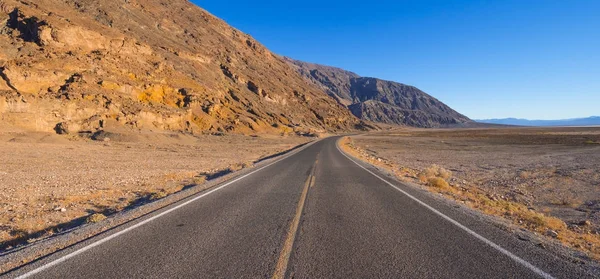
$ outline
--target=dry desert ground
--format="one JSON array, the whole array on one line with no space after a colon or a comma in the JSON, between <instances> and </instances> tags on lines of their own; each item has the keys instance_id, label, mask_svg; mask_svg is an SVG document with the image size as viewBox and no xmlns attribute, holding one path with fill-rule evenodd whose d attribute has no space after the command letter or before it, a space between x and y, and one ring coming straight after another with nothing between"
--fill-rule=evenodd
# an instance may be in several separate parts
<instances>
[{"instance_id":1,"label":"dry desert ground","mask_svg":"<svg viewBox=\"0 0 600 279\"><path fill-rule=\"evenodd\" d=\"M47 236L66 228L71 221L98 213L109 215L144 200L156 199L181 190L185 185L204 182L211 174L251 166L254 161L269 155L284 151L312 139L304 137L257 136L253 137L230 135L216 136L210 135L194 136L177 133L113 135L99 141L41 133L5 132L0 134L0 248L4 250L22 241Z\"/></svg>"},{"instance_id":2,"label":"dry desert ground","mask_svg":"<svg viewBox=\"0 0 600 279\"><path fill-rule=\"evenodd\" d=\"M428 186L430 190L438 192L489 214L501 216L520 226L545 236L557 239L574 248L582 250L596 258L600 257L600 143L600 127L566 127L562 128L505 128L483 129L399 129L356 136L352 136L347 145L354 149L355 154L376 164L393 170L400 179Z\"/></svg>"}]
</instances>

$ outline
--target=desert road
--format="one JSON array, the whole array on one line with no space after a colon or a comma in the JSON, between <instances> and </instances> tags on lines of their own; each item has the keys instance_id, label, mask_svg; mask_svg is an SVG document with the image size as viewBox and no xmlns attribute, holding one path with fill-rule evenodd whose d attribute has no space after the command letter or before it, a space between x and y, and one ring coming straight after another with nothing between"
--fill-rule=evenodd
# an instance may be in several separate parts
<instances>
[{"instance_id":1,"label":"desert road","mask_svg":"<svg viewBox=\"0 0 600 279\"><path fill-rule=\"evenodd\" d=\"M118 228L18 269L7 276L26 278L584 278L589 277L574 264L558 257L528 241L522 241L476 214L443 201L417 188L403 185L382 172L348 157L338 150L335 137L322 140L291 153L281 159L183 201L137 222Z\"/></svg>"}]
</instances>

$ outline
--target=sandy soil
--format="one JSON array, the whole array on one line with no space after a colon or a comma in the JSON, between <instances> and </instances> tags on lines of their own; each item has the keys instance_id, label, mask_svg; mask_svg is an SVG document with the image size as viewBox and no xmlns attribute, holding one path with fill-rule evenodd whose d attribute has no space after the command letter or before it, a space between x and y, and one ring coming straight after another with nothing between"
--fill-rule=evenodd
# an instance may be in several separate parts
<instances>
[{"instance_id":1,"label":"sandy soil","mask_svg":"<svg viewBox=\"0 0 600 279\"><path fill-rule=\"evenodd\" d=\"M179 134L115 135L106 136L111 140L99 141L84 140L78 137L67 138L53 134L5 132L0 134L0 250L9 248L16 240L49 235L68 226L69 222L99 212L108 215L144 200L159 198L182 189L186 184L200 183L215 173L248 167L257 159L286 150L312 139L303 137L283 137L273 136L255 137L228 135L224 136L190 136Z\"/></svg>"},{"instance_id":2,"label":"sandy soil","mask_svg":"<svg viewBox=\"0 0 600 279\"><path fill-rule=\"evenodd\" d=\"M417 173L422 173L434 164L451 171L451 176L446 179L451 187L458 190L452 191L452 195L456 196L472 187L485 193L485 202L506 201L525 205L527 209L552 217L556 217L563 221L570 232L576 232L583 241L590 235L597 239L600 232L600 127L574 128L524 128L435 130L413 129L402 129L352 137L353 144L377 160L389 161L398 167L413 171L403 172L407 179L417 180ZM513 214L508 210L501 210L504 215ZM594 245L591 241L583 242L590 246ZM573 246L587 245L577 243Z\"/></svg>"}]
</instances>

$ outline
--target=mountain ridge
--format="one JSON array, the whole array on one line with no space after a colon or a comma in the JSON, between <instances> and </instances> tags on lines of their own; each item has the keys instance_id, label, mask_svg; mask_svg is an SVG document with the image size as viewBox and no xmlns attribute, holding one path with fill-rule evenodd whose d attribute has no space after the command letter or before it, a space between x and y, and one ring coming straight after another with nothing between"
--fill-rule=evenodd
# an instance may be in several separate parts
<instances>
[{"instance_id":1,"label":"mountain ridge","mask_svg":"<svg viewBox=\"0 0 600 279\"><path fill-rule=\"evenodd\" d=\"M103 129L124 127L135 130L139 129L196 133L230 132L243 134L266 133L305 133L347 131L362 127L361 121L314 85L308 83L283 60L251 37L188 1L178 0L167 2L156 0L141 1L93 0L0 0L0 108L0 117L4 123L32 130L70 134L93 133Z\"/></svg>"},{"instance_id":2,"label":"mountain ridge","mask_svg":"<svg viewBox=\"0 0 600 279\"><path fill-rule=\"evenodd\" d=\"M106 129L117 129L184 132L188 133L289 134L312 134L326 132L342 132L375 128L370 122L421 127L443 127L467 123L471 120L413 86L361 76L343 69L296 61L273 53L250 36L188 1L132 0L0 0L0 118L2 124L37 131L79 135L93 135Z\"/></svg>"},{"instance_id":3,"label":"mountain ridge","mask_svg":"<svg viewBox=\"0 0 600 279\"><path fill-rule=\"evenodd\" d=\"M437 99L413 86L372 77L362 77L355 73L339 68L304 62L286 57L286 61L295 67L296 71L302 75L307 81L319 86L329 95L334 98L341 104L346 106L357 117L363 120L391 124L430 128L435 127L445 127L466 125L472 122L469 118L457 112Z\"/></svg>"},{"instance_id":4,"label":"mountain ridge","mask_svg":"<svg viewBox=\"0 0 600 279\"><path fill-rule=\"evenodd\" d=\"M546 120L534 120L518 118L508 118L492 119L488 119L474 120L481 123L498 124L508 125L529 126L591 126L600 125L600 116L589 116L591 117L573 118L568 119Z\"/></svg>"}]
</instances>

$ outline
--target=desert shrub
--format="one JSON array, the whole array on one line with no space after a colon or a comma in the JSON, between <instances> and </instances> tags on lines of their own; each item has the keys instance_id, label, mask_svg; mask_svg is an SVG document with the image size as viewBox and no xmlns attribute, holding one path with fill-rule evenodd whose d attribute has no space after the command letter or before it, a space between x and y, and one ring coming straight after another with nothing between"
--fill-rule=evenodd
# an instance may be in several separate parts
<instances>
[{"instance_id":1,"label":"desert shrub","mask_svg":"<svg viewBox=\"0 0 600 279\"><path fill-rule=\"evenodd\" d=\"M440 167L438 167L438 176L444 179L449 179L452 175L451 171L448 170Z\"/></svg>"},{"instance_id":2,"label":"desert shrub","mask_svg":"<svg viewBox=\"0 0 600 279\"><path fill-rule=\"evenodd\" d=\"M545 225L546 224L544 218L541 216L537 215L533 215L527 220L533 225L537 227L541 227Z\"/></svg>"},{"instance_id":3,"label":"desert shrub","mask_svg":"<svg viewBox=\"0 0 600 279\"><path fill-rule=\"evenodd\" d=\"M480 198L482 204L489 207L492 207L496 205L492 200L484 196Z\"/></svg>"},{"instance_id":4,"label":"desert shrub","mask_svg":"<svg viewBox=\"0 0 600 279\"><path fill-rule=\"evenodd\" d=\"M87 217L86 220L87 223L97 223L102 221L106 219L107 217L104 215L100 213L96 213Z\"/></svg>"},{"instance_id":5,"label":"desert shrub","mask_svg":"<svg viewBox=\"0 0 600 279\"><path fill-rule=\"evenodd\" d=\"M431 180L434 178L439 178L444 181L444 182L447 186L448 184L445 180L449 179L452 175L451 171L448 170L436 165L433 165L425 169L420 173L417 176L420 181L424 183L428 183L431 184Z\"/></svg>"},{"instance_id":6,"label":"desert shrub","mask_svg":"<svg viewBox=\"0 0 600 279\"><path fill-rule=\"evenodd\" d=\"M558 206L563 206L572 208L576 208L580 206L583 202L572 195L564 194L563 194L553 200L549 202L552 204Z\"/></svg>"},{"instance_id":7,"label":"desert shrub","mask_svg":"<svg viewBox=\"0 0 600 279\"><path fill-rule=\"evenodd\" d=\"M207 178L206 175L196 175L198 176L194 176L193 181L196 184L201 184L205 182L206 182Z\"/></svg>"},{"instance_id":8,"label":"desert shrub","mask_svg":"<svg viewBox=\"0 0 600 279\"><path fill-rule=\"evenodd\" d=\"M161 191L153 193L149 196L150 201L151 200L156 200L161 199L167 196L167 193L163 192L164 191Z\"/></svg>"},{"instance_id":9,"label":"desert shrub","mask_svg":"<svg viewBox=\"0 0 600 279\"><path fill-rule=\"evenodd\" d=\"M564 195L561 199L561 205L570 207L574 208L579 207L582 203L582 201L577 199L573 197L565 196Z\"/></svg>"},{"instance_id":10,"label":"desert shrub","mask_svg":"<svg viewBox=\"0 0 600 279\"><path fill-rule=\"evenodd\" d=\"M440 188L448 188L449 186L449 185L443 178L439 177L432 177L428 179L428 184L433 187Z\"/></svg>"},{"instance_id":11,"label":"desert shrub","mask_svg":"<svg viewBox=\"0 0 600 279\"><path fill-rule=\"evenodd\" d=\"M425 169L421 172L420 176L429 177L433 177L437 176L437 171L438 167L437 165L433 165Z\"/></svg>"},{"instance_id":12,"label":"desert shrub","mask_svg":"<svg viewBox=\"0 0 600 279\"><path fill-rule=\"evenodd\" d=\"M559 219L554 217L544 216L544 221L546 225L549 229L556 230L563 230L567 228L567 226L565 222Z\"/></svg>"},{"instance_id":13,"label":"desert shrub","mask_svg":"<svg viewBox=\"0 0 600 279\"><path fill-rule=\"evenodd\" d=\"M558 231L565 230L567 227L564 221L557 218L553 217L546 216L540 213L528 210L522 210L519 215L523 218L523 220L529 224L534 228L541 229L546 228Z\"/></svg>"},{"instance_id":14,"label":"desert shrub","mask_svg":"<svg viewBox=\"0 0 600 279\"><path fill-rule=\"evenodd\" d=\"M452 172L444 168L434 164L429 167L425 169L421 172L420 176L431 177L439 177L444 179L448 179L452 176Z\"/></svg>"},{"instance_id":15,"label":"desert shrub","mask_svg":"<svg viewBox=\"0 0 600 279\"><path fill-rule=\"evenodd\" d=\"M245 165L237 163L239 164L235 164L228 167L230 168L228 168L229 172L234 172L240 170L244 168L244 166Z\"/></svg>"}]
</instances>

